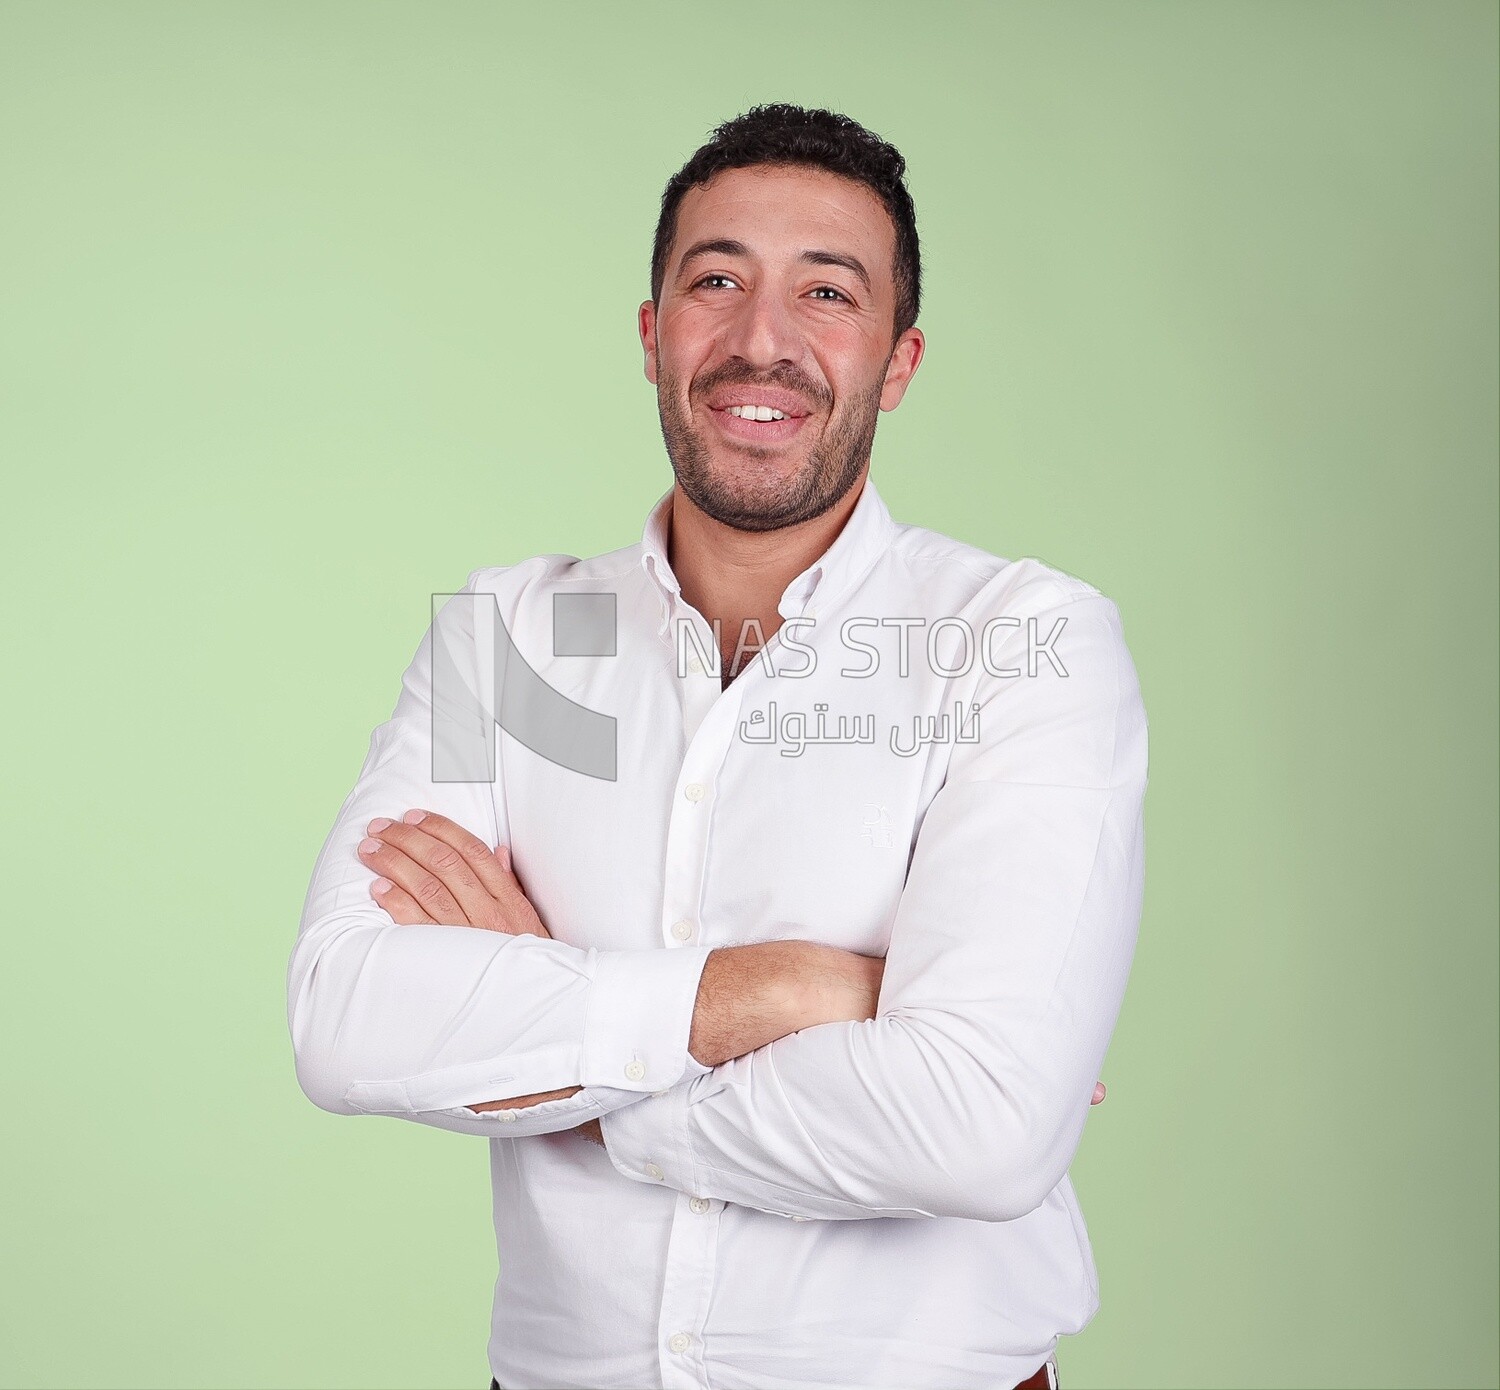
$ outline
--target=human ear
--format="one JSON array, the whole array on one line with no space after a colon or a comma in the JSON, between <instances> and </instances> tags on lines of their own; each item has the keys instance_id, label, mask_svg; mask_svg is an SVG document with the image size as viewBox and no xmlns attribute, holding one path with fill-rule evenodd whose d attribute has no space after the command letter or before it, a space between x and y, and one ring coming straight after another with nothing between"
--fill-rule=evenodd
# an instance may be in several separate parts
<instances>
[{"instance_id":1,"label":"human ear","mask_svg":"<svg viewBox=\"0 0 1500 1390\"><path fill-rule=\"evenodd\" d=\"M902 399L909 383L916 371L925 352L925 338L919 329L911 327L902 334L894 346L887 367L879 404L880 410L887 411L895 409Z\"/></svg>"},{"instance_id":2,"label":"human ear","mask_svg":"<svg viewBox=\"0 0 1500 1390\"><path fill-rule=\"evenodd\" d=\"M646 379L654 385L657 381L656 322L655 304L648 299L640 305L638 312L638 330L645 356L644 368Z\"/></svg>"}]
</instances>

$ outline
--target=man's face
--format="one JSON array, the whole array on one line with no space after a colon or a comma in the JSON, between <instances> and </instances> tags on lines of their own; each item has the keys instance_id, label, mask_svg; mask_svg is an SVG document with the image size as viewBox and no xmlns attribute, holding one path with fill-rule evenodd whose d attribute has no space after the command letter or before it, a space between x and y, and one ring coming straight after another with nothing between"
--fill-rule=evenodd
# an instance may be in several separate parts
<instances>
[{"instance_id":1,"label":"man's face","mask_svg":"<svg viewBox=\"0 0 1500 1390\"><path fill-rule=\"evenodd\" d=\"M711 517L745 531L773 530L815 517L833 506L864 475L880 410L896 408L923 353L923 335L913 327L893 346L895 227L879 198L862 184L817 169L758 166L724 172L684 195L658 306L648 301L638 311L648 379L656 385L663 434L678 483L693 503ZM755 406L772 407L788 418L765 422L748 418Z\"/></svg>"}]
</instances>

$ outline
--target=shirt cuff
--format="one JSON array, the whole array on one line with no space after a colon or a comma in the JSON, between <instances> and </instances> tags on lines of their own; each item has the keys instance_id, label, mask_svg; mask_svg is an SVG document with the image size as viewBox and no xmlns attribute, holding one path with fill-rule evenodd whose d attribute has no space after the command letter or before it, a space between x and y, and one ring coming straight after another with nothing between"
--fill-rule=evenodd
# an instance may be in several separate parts
<instances>
[{"instance_id":1,"label":"shirt cuff","mask_svg":"<svg viewBox=\"0 0 1500 1390\"><path fill-rule=\"evenodd\" d=\"M606 1152L617 1171L630 1179L691 1194L697 1193L694 1161L688 1133L689 1080L673 1088L603 1114L599 1121Z\"/></svg>"},{"instance_id":2,"label":"shirt cuff","mask_svg":"<svg viewBox=\"0 0 1500 1390\"><path fill-rule=\"evenodd\" d=\"M712 947L686 946L670 948L597 952L590 989L582 1044L581 1085L645 1094L673 1087L681 1079L708 1071L690 1055L688 1047L700 978Z\"/></svg>"}]
</instances>

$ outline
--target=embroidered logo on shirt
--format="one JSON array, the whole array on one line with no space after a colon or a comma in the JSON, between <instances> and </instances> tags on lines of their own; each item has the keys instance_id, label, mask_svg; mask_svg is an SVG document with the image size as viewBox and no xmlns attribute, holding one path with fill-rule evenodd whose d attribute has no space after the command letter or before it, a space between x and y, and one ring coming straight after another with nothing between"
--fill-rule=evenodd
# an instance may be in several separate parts
<instances>
[{"instance_id":1,"label":"embroidered logo on shirt","mask_svg":"<svg viewBox=\"0 0 1500 1390\"><path fill-rule=\"evenodd\" d=\"M894 848L894 843L892 821L887 807L874 803L865 803L860 833L872 848Z\"/></svg>"}]
</instances>

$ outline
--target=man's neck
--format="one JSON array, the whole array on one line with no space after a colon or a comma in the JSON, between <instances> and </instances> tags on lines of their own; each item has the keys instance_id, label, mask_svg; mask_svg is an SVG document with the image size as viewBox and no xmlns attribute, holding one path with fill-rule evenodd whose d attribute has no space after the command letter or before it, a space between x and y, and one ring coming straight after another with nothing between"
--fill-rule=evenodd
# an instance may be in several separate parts
<instances>
[{"instance_id":1,"label":"man's neck","mask_svg":"<svg viewBox=\"0 0 1500 1390\"><path fill-rule=\"evenodd\" d=\"M787 585L825 553L845 525L857 502L868 472L867 468L840 501L817 518L773 531L745 531L723 524L694 506L680 487L674 487L668 526L668 559L686 602L699 611L711 627L718 619L725 685L748 664L760 643L768 642L783 622L778 606ZM733 658L743 639L744 650L736 667ZM758 634L751 621L760 623Z\"/></svg>"}]
</instances>

